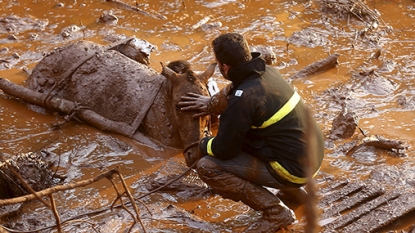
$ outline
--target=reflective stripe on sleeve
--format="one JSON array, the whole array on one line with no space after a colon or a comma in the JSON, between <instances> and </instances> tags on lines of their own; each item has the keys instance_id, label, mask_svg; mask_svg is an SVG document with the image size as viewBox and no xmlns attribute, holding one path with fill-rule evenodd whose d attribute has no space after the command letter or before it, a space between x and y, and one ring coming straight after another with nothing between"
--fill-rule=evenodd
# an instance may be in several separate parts
<instances>
[{"instance_id":1,"label":"reflective stripe on sleeve","mask_svg":"<svg viewBox=\"0 0 415 233\"><path fill-rule=\"evenodd\" d=\"M214 154L213 154L211 146L212 146L212 142L214 138L213 136L212 138L210 138L207 144L207 154L211 156L214 156Z\"/></svg>"},{"instance_id":2,"label":"reflective stripe on sleeve","mask_svg":"<svg viewBox=\"0 0 415 233\"><path fill-rule=\"evenodd\" d=\"M276 123L282 119L292 111L300 101L300 97L298 93L296 92L294 92L294 93L288 101L284 104L282 108L277 111L272 117L267 120L260 126L259 127L253 126L250 128L265 128L271 125Z\"/></svg>"}]
</instances>

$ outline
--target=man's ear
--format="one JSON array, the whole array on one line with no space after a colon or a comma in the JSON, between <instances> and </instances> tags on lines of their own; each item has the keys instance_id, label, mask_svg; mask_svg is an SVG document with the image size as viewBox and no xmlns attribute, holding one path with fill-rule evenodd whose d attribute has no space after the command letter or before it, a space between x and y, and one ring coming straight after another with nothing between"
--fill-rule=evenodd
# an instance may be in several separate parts
<instances>
[{"instance_id":1,"label":"man's ear","mask_svg":"<svg viewBox=\"0 0 415 233\"><path fill-rule=\"evenodd\" d=\"M223 64L223 66L222 67L226 74L227 74L229 70L229 69L232 67L227 64Z\"/></svg>"}]
</instances>

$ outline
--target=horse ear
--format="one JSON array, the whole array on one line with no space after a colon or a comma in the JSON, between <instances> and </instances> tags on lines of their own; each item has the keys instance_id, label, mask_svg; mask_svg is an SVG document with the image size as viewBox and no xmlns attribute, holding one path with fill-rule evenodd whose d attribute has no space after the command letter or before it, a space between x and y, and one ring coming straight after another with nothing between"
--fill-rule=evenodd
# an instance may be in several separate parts
<instances>
[{"instance_id":1,"label":"horse ear","mask_svg":"<svg viewBox=\"0 0 415 233\"><path fill-rule=\"evenodd\" d=\"M178 75L175 71L166 66L161 62L160 63L162 67L162 75L163 75L167 78L168 78L172 79L177 77Z\"/></svg>"},{"instance_id":2,"label":"horse ear","mask_svg":"<svg viewBox=\"0 0 415 233\"><path fill-rule=\"evenodd\" d=\"M200 77L202 80L203 81L206 83L208 82L208 80L214 73L217 63L212 63L208 68L208 69L201 74Z\"/></svg>"}]
</instances>

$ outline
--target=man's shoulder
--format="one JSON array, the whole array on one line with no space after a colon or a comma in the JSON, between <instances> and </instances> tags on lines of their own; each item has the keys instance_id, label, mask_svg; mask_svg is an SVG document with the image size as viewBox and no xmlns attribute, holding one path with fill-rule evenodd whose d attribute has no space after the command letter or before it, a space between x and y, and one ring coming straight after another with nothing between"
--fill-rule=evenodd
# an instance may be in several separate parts
<instances>
[{"instance_id":1,"label":"man's shoulder","mask_svg":"<svg viewBox=\"0 0 415 233\"><path fill-rule=\"evenodd\" d=\"M247 79L238 86L238 88L235 88L233 93L232 94L236 96L241 97L241 94L246 93L252 94L253 93L257 93L263 90L263 85L260 79Z\"/></svg>"}]
</instances>

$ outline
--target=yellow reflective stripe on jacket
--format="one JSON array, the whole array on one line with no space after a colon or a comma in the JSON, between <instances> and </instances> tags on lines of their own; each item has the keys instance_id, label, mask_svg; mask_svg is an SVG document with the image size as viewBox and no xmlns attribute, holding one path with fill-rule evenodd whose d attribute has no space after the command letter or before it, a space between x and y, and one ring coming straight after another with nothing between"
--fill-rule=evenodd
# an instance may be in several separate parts
<instances>
[{"instance_id":1,"label":"yellow reflective stripe on jacket","mask_svg":"<svg viewBox=\"0 0 415 233\"><path fill-rule=\"evenodd\" d=\"M212 146L212 142L214 138L212 138L214 137L210 138L207 144L207 154L211 156L214 156L214 154L213 154L211 146Z\"/></svg>"},{"instance_id":2,"label":"yellow reflective stripe on jacket","mask_svg":"<svg viewBox=\"0 0 415 233\"><path fill-rule=\"evenodd\" d=\"M296 184L306 184L307 182L307 178L303 178L295 176L291 174L283 167L277 162L276 161L273 161L269 162L272 167L278 174L279 175L286 180ZM313 174L313 178L318 173L319 169Z\"/></svg>"},{"instance_id":3,"label":"yellow reflective stripe on jacket","mask_svg":"<svg viewBox=\"0 0 415 233\"><path fill-rule=\"evenodd\" d=\"M296 92L294 92L294 93L288 101L284 104L282 108L275 113L272 117L265 121L260 127L252 126L252 128L265 128L273 124L274 124L282 119L292 111L296 106L300 100L300 97L298 93Z\"/></svg>"}]
</instances>

